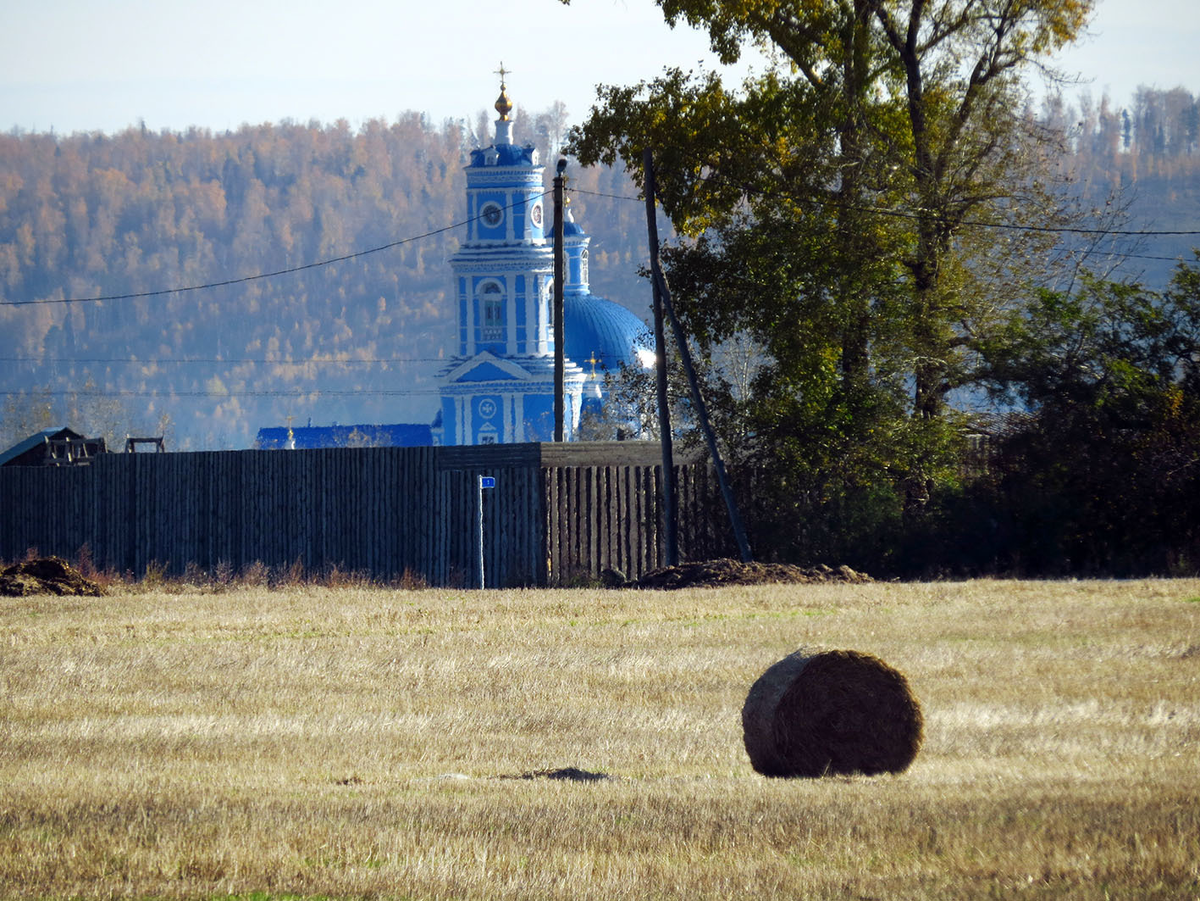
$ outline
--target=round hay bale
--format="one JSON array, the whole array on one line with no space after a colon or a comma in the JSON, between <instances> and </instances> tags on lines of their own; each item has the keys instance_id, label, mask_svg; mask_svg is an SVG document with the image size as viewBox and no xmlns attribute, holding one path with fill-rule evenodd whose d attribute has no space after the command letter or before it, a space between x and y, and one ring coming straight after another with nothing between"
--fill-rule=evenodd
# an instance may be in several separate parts
<instances>
[{"instance_id":1,"label":"round hay bale","mask_svg":"<svg viewBox=\"0 0 1200 901\"><path fill-rule=\"evenodd\" d=\"M745 746L755 771L771 777L819 777L825 775L896 773L908 768L921 745L923 722L920 707L902 674L874 656L844 649L813 654L802 649L773 664L751 687L742 710Z\"/></svg>"}]
</instances>

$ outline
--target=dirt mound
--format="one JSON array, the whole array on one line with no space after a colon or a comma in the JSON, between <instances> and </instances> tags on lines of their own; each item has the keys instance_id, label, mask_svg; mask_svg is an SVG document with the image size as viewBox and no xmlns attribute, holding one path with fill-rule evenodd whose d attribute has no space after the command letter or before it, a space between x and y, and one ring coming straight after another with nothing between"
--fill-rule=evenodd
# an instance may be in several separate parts
<instances>
[{"instance_id":1,"label":"dirt mound","mask_svg":"<svg viewBox=\"0 0 1200 901\"><path fill-rule=\"evenodd\" d=\"M845 565L834 568L823 565L805 568L790 564L750 562L744 563L726 558L712 560L691 562L652 571L629 586L648 589L674 589L731 585L747 585L773 583L795 583L806 584L829 583L865 583L873 581L868 575L857 572Z\"/></svg>"},{"instance_id":2,"label":"dirt mound","mask_svg":"<svg viewBox=\"0 0 1200 901\"><path fill-rule=\"evenodd\" d=\"M0 596L22 596L42 594L67 595L100 596L105 593L100 585L86 578L60 558L51 556L34 559L15 564L0 571Z\"/></svg>"}]
</instances>

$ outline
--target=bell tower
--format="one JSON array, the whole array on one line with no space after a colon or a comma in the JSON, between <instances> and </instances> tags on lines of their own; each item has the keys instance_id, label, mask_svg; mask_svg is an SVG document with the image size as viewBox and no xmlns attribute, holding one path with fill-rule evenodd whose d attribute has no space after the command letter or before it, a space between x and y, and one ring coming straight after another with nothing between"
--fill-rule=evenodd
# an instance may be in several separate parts
<instances>
[{"instance_id":1,"label":"bell tower","mask_svg":"<svg viewBox=\"0 0 1200 901\"><path fill-rule=\"evenodd\" d=\"M471 151L466 168L467 236L452 260L458 328L456 354L450 366L440 374L442 441L445 445L547 441L553 437L553 358L555 337L551 317L553 253L545 232L547 192L537 149L513 144L512 104L504 78L506 71L501 65L500 94L496 101L495 144ZM573 433L578 422L584 371L568 363L565 390L567 433Z\"/></svg>"}]
</instances>

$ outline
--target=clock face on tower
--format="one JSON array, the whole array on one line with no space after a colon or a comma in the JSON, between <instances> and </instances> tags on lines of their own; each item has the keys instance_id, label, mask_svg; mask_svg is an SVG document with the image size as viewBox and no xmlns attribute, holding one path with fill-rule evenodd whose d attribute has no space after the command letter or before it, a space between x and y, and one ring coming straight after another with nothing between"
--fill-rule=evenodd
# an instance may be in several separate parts
<instances>
[{"instance_id":1,"label":"clock face on tower","mask_svg":"<svg viewBox=\"0 0 1200 901\"><path fill-rule=\"evenodd\" d=\"M541 227L543 222L543 207L541 203L537 203L532 207L531 214L531 220L536 227Z\"/></svg>"},{"instance_id":2,"label":"clock face on tower","mask_svg":"<svg viewBox=\"0 0 1200 901\"><path fill-rule=\"evenodd\" d=\"M480 213L480 218L485 225L492 227L499 225L503 218L503 209L497 204L493 202L489 202L484 205Z\"/></svg>"}]
</instances>

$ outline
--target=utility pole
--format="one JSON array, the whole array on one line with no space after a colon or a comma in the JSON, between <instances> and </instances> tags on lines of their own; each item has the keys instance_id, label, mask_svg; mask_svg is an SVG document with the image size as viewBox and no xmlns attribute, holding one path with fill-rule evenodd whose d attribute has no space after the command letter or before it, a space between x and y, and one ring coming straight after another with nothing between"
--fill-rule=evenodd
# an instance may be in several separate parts
<instances>
[{"instance_id":1,"label":"utility pole","mask_svg":"<svg viewBox=\"0 0 1200 901\"><path fill-rule=\"evenodd\" d=\"M689 383L691 398L704 435L728 512L742 562L748 563L753 560L746 535L707 413L685 335L675 315L670 292L660 266L656 238L651 249L651 268L655 290L656 306L660 298L663 309L670 321L676 343ZM645 174L645 191L648 215L652 215L654 207L655 188L652 153L647 148L643 155ZM660 378L665 379L665 368L661 368ZM656 320L656 331L660 330Z\"/></svg>"},{"instance_id":2,"label":"utility pole","mask_svg":"<svg viewBox=\"0 0 1200 901\"><path fill-rule=\"evenodd\" d=\"M554 442L564 442L565 396L565 331L563 319L564 297L564 174L567 163L566 158L559 158L556 168L557 174L553 181L554 209L553 225L554 241L554 278L553 321L555 346L554 359L554 376L555 388L554 409L555 425Z\"/></svg>"},{"instance_id":3,"label":"utility pole","mask_svg":"<svg viewBox=\"0 0 1200 901\"><path fill-rule=\"evenodd\" d=\"M658 416L662 461L662 481L664 516L664 536L666 547L666 566L678 566L677 498L673 468L673 446L667 388L667 353L664 326L662 296L657 279L652 279L653 312L656 362L656 385ZM645 176L644 188L650 256L652 271L658 268L659 242L656 215L654 177L651 150L645 149L643 153Z\"/></svg>"}]
</instances>

